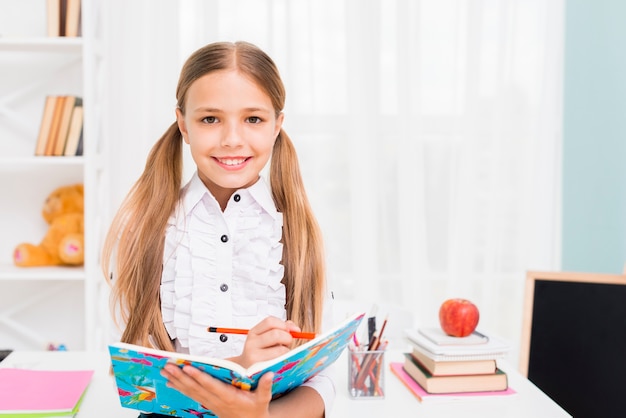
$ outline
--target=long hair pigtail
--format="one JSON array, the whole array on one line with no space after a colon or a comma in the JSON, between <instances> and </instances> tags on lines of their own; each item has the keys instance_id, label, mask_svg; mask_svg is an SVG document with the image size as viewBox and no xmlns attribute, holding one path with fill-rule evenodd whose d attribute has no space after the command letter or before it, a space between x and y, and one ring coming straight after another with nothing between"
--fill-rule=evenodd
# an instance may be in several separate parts
<instances>
[{"instance_id":1,"label":"long hair pigtail","mask_svg":"<svg viewBox=\"0 0 626 418\"><path fill-rule=\"evenodd\" d=\"M113 282L112 302L114 306L113 312L119 312L125 325L122 341L148 346L155 345L160 349L173 350L173 345L163 325L160 307L160 289L160 281L162 270L165 231L168 218L175 208L179 197L183 168L181 135L177 123L173 123L156 143L150 152L143 173L134 185L115 216L105 241L102 258L105 277Z\"/></svg>"},{"instance_id":2,"label":"long hair pigtail","mask_svg":"<svg viewBox=\"0 0 626 418\"><path fill-rule=\"evenodd\" d=\"M294 321L304 330L319 332L321 328L325 278L324 252L321 231L312 211L304 186L295 149L288 135L281 129L274 146L270 168L270 183L272 194L278 210L283 213L283 263L285 271L283 281L286 287L286 308L288 318Z\"/></svg>"}]
</instances>

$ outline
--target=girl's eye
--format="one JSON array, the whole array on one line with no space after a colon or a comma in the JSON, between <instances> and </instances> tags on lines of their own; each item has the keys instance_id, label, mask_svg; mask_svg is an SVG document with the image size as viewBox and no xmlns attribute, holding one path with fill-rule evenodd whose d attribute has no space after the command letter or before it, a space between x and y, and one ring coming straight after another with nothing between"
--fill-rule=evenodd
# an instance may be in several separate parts
<instances>
[{"instance_id":1,"label":"girl's eye","mask_svg":"<svg viewBox=\"0 0 626 418\"><path fill-rule=\"evenodd\" d=\"M257 124L262 122L261 118L254 116L247 118L248 122L253 124Z\"/></svg>"},{"instance_id":2,"label":"girl's eye","mask_svg":"<svg viewBox=\"0 0 626 418\"><path fill-rule=\"evenodd\" d=\"M202 122L209 124L212 124L217 122L217 118L213 116L208 116L204 118L203 117Z\"/></svg>"}]
</instances>

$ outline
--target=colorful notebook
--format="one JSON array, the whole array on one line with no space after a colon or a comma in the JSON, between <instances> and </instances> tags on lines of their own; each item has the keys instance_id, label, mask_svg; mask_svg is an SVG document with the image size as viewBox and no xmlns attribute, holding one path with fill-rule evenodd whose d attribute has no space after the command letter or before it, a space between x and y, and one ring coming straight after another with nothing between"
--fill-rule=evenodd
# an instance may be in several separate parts
<instances>
[{"instance_id":1,"label":"colorful notebook","mask_svg":"<svg viewBox=\"0 0 626 418\"><path fill-rule=\"evenodd\" d=\"M64 371L50 370L37 370L10 368L0 368L0 417L73 417L78 411L80 404L93 375L93 370Z\"/></svg>"},{"instance_id":2,"label":"colorful notebook","mask_svg":"<svg viewBox=\"0 0 626 418\"><path fill-rule=\"evenodd\" d=\"M297 387L326 368L336 360L348 344L364 316L363 312L350 317L329 331L273 360L257 363L246 369L231 361L170 352L122 343L110 345L109 349L120 400L122 406L147 412L175 415L182 418L203 416L212 416L211 412L180 392L166 386L166 379L159 374L166 363L172 362L180 366L191 365L198 368L227 383L245 390L255 390L261 376L270 371L274 373L274 378L272 390L273 396L277 397Z\"/></svg>"}]
</instances>

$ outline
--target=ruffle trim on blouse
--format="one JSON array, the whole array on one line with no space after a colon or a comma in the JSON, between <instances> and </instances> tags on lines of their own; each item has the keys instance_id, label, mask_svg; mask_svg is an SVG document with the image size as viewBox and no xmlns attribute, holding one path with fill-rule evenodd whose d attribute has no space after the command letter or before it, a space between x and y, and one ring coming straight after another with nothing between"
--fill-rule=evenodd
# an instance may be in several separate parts
<instances>
[{"instance_id":1,"label":"ruffle trim on blouse","mask_svg":"<svg viewBox=\"0 0 626 418\"><path fill-rule=\"evenodd\" d=\"M242 210L241 215L237 218L235 247L232 273L234 286L232 295L234 315L243 319L247 316L256 319L258 307L266 303L266 314L285 319L285 288L281 282L284 275L284 269L281 263L283 247L280 241L282 237L282 214L272 219L260 211L257 205L252 204ZM246 325L255 326L256 321Z\"/></svg>"}]
</instances>

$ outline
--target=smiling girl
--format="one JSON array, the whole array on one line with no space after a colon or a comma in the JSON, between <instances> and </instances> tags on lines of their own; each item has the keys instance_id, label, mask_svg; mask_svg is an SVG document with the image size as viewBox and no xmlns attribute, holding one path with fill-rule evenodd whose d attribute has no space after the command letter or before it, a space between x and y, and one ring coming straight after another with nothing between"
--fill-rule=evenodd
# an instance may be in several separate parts
<instances>
[{"instance_id":1,"label":"smiling girl","mask_svg":"<svg viewBox=\"0 0 626 418\"><path fill-rule=\"evenodd\" d=\"M176 120L154 146L148 157L144 172L132 188L112 222L103 250L103 269L112 286L115 319L120 317L121 341L169 350L231 359L246 367L256 362L277 357L302 342L294 340L289 331L320 332L329 326L330 311L324 309L327 299L321 234L305 193L294 145L282 128L285 91L278 70L269 56L251 43L211 43L192 54L182 68L177 89ZM165 367L163 372L172 386L205 406L220 417L323 417L333 403L335 393L334 384L327 374L320 374L281 398L271 400L272 374L265 375L256 390L250 392L237 389L191 367L180 368ZM188 144L197 169L189 182L182 188L182 143ZM251 328L247 336L207 333L206 329L211 323L222 327ZM270 159L269 187L260 174Z\"/></svg>"}]
</instances>

